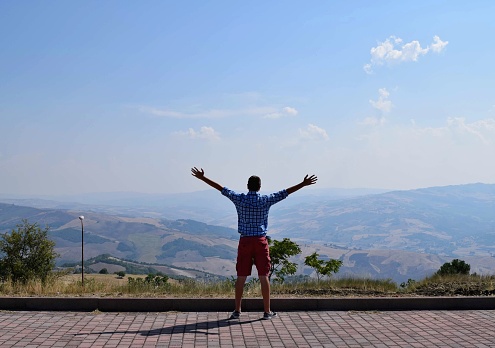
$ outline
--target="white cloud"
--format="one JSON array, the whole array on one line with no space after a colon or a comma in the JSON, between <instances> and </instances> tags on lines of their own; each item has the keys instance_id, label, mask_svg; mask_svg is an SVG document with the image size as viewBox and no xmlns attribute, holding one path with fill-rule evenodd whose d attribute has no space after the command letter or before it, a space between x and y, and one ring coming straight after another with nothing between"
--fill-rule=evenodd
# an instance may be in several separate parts
<instances>
[{"instance_id":1,"label":"white cloud","mask_svg":"<svg viewBox=\"0 0 495 348\"><path fill-rule=\"evenodd\" d=\"M309 123L306 129L300 129L299 132L301 138L305 140L328 140L329 138L327 133L324 129L319 127Z\"/></svg>"},{"instance_id":2,"label":"white cloud","mask_svg":"<svg viewBox=\"0 0 495 348\"><path fill-rule=\"evenodd\" d=\"M289 116L295 116L299 113L298 112L295 108L287 106L276 112L272 112L263 116L266 118L276 119Z\"/></svg>"},{"instance_id":3,"label":"white cloud","mask_svg":"<svg viewBox=\"0 0 495 348\"><path fill-rule=\"evenodd\" d=\"M383 114L389 113L393 106L392 102L389 99L390 94L385 87L378 90L379 95L378 100L369 100L369 102L373 108L379 110L382 115L380 116L370 116L357 123L360 125L367 126L380 126L386 123L386 119Z\"/></svg>"},{"instance_id":4,"label":"white cloud","mask_svg":"<svg viewBox=\"0 0 495 348\"><path fill-rule=\"evenodd\" d=\"M436 137L443 137L455 135L460 136L471 136L480 141L486 145L492 143L495 136L495 119L490 119L480 120L470 123L466 122L465 118L459 117L451 117L446 120L446 125L442 127L435 127L415 128L416 133L423 133L432 135Z\"/></svg>"},{"instance_id":5,"label":"white cloud","mask_svg":"<svg viewBox=\"0 0 495 348\"><path fill-rule=\"evenodd\" d=\"M382 112L386 113L390 112L393 106L392 102L388 99L390 95L390 93L385 89L387 88L380 88L378 92L379 92L379 96L378 100L374 101L375 100L369 100L370 104L376 109L380 110Z\"/></svg>"},{"instance_id":6,"label":"white cloud","mask_svg":"<svg viewBox=\"0 0 495 348\"><path fill-rule=\"evenodd\" d=\"M241 116L262 116L276 112L276 108L270 107L255 107L239 109L213 109L196 112L186 112L142 106L143 107L139 107L139 111L145 113L160 117L183 119L201 119L199 118L212 119Z\"/></svg>"},{"instance_id":7,"label":"white cloud","mask_svg":"<svg viewBox=\"0 0 495 348\"><path fill-rule=\"evenodd\" d=\"M411 124L387 124L382 127L371 129L361 129L359 134L355 136L356 143L348 144L349 148L341 157L354 159L348 162L342 161L338 171L343 175L337 179L354 182L367 187L379 187L412 188L450 185L477 182L493 183L495 175L495 162L490 160L490 155L495 153L495 119L470 120L457 117L444 120L443 124L433 127L418 126L413 120ZM338 137L333 143L340 144ZM336 145L335 149L340 150Z\"/></svg>"},{"instance_id":8,"label":"white cloud","mask_svg":"<svg viewBox=\"0 0 495 348\"><path fill-rule=\"evenodd\" d=\"M285 107L284 106L283 111L286 113L290 115L294 115L294 116L298 114L298 112L295 108L291 107Z\"/></svg>"},{"instance_id":9,"label":"white cloud","mask_svg":"<svg viewBox=\"0 0 495 348\"><path fill-rule=\"evenodd\" d=\"M493 138L493 135L495 135L495 119L478 120L478 121L471 123L466 123L464 118L457 117L455 118L448 118L447 124L450 129L459 133L463 133L472 135L477 138L486 145L491 142L487 139ZM493 133L491 137L489 133Z\"/></svg>"},{"instance_id":10,"label":"white cloud","mask_svg":"<svg viewBox=\"0 0 495 348\"><path fill-rule=\"evenodd\" d=\"M212 127L202 126L199 131L197 131L191 128L188 129L188 131L177 132L177 134L188 137L194 139L201 139L211 141L216 141L220 140L220 136L218 132L216 132Z\"/></svg>"},{"instance_id":11,"label":"white cloud","mask_svg":"<svg viewBox=\"0 0 495 348\"><path fill-rule=\"evenodd\" d=\"M433 40L434 42L434 43L430 45L431 50L436 53L438 53L440 52L447 46L448 42L449 41L443 41L438 37L440 36L434 36Z\"/></svg>"},{"instance_id":12,"label":"white cloud","mask_svg":"<svg viewBox=\"0 0 495 348\"><path fill-rule=\"evenodd\" d=\"M373 72L372 66L369 62L367 65L366 63L363 67L364 71L368 74L372 74Z\"/></svg>"},{"instance_id":13,"label":"white cloud","mask_svg":"<svg viewBox=\"0 0 495 348\"><path fill-rule=\"evenodd\" d=\"M369 116L371 117L366 117L365 119L358 123L359 125L370 126L377 126L382 125L384 124L386 120L385 117L379 117Z\"/></svg>"},{"instance_id":14,"label":"white cloud","mask_svg":"<svg viewBox=\"0 0 495 348\"><path fill-rule=\"evenodd\" d=\"M414 40L408 43L404 44L402 39L394 36L391 36L383 42L379 43L379 45L370 49L371 59L370 63L365 64L363 67L366 73L371 74L374 66L380 66L386 64L406 62L416 62L420 56L425 55L431 50L436 53L439 53L444 50L448 43L448 41L442 41L439 36L434 36L432 45L423 48L418 40Z\"/></svg>"},{"instance_id":15,"label":"white cloud","mask_svg":"<svg viewBox=\"0 0 495 348\"><path fill-rule=\"evenodd\" d=\"M399 54L391 60L398 60L407 62L410 61L417 61L420 55L421 56L427 54L429 50L429 48L422 48L419 42L420 41L416 41L416 40L406 44L402 47L402 51L399 51Z\"/></svg>"}]
</instances>

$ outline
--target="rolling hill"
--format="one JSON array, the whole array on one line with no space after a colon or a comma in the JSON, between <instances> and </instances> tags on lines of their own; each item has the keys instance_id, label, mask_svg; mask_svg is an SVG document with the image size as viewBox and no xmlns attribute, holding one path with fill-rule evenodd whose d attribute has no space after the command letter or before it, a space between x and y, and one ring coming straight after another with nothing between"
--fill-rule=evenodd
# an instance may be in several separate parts
<instances>
[{"instance_id":1,"label":"rolling hill","mask_svg":"<svg viewBox=\"0 0 495 348\"><path fill-rule=\"evenodd\" d=\"M398 250L429 253L444 256L462 257L469 256L492 256L495 252L495 185L474 184L470 185L439 187L407 191L398 191L334 201L322 201L308 203L296 210L291 207L282 207L273 213L277 223L272 225L276 232L293 239L322 243L330 243L341 246L373 250L377 249Z\"/></svg>"}]
</instances>

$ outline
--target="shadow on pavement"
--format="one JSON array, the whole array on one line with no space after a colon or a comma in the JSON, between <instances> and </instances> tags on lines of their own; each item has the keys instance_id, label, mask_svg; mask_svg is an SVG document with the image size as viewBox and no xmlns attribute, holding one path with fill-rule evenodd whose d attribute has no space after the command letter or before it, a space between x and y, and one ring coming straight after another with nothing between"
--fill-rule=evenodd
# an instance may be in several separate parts
<instances>
[{"instance_id":1,"label":"shadow on pavement","mask_svg":"<svg viewBox=\"0 0 495 348\"><path fill-rule=\"evenodd\" d=\"M225 327L237 325L248 324L263 320L260 317L259 319L242 321L237 319L227 319L206 321L187 324L176 325L167 327L148 330L128 331L130 330L122 331L94 332L81 334L76 334L73 336L88 335L130 334L139 334L143 336L168 335L190 333L209 335L218 335L218 332L208 332L212 330Z\"/></svg>"}]
</instances>

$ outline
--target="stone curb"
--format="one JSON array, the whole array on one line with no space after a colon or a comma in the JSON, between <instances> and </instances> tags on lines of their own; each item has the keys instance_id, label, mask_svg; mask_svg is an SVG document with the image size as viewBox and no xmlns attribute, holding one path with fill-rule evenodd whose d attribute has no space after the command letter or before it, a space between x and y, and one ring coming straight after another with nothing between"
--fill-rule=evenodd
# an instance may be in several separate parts
<instances>
[{"instance_id":1,"label":"stone curb","mask_svg":"<svg viewBox=\"0 0 495 348\"><path fill-rule=\"evenodd\" d=\"M231 311L234 307L234 299L204 298L98 298L34 297L0 297L0 310L31 311L93 311L98 310L104 312L166 312L170 311L191 312L212 312ZM368 298L272 298L271 307L277 311L394 311L417 310L495 310L495 297L370 297ZM245 298L243 302L243 311L263 311L262 298Z\"/></svg>"}]
</instances>

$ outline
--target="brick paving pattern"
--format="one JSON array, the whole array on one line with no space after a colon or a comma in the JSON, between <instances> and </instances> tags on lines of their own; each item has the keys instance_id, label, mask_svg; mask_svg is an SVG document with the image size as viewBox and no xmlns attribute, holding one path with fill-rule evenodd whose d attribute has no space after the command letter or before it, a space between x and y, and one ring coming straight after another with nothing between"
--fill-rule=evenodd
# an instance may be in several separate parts
<instances>
[{"instance_id":1,"label":"brick paving pattern","mask_svg":"<svg viewBox=\"0 0 495 348\"><path fill-rule=\"evenodd\" d=\"M340 311L280 312L279 317L270 321L262 320L260 313L250 312L242 313L241 320L226 320L229 313L219 312L106 313L56 312L22 312L0 311L0 347L226 347L411 347L495 347L495 311L489 310L468 311L393 311L389 312L367 311Z\"/></svg>"}]
</instances>

